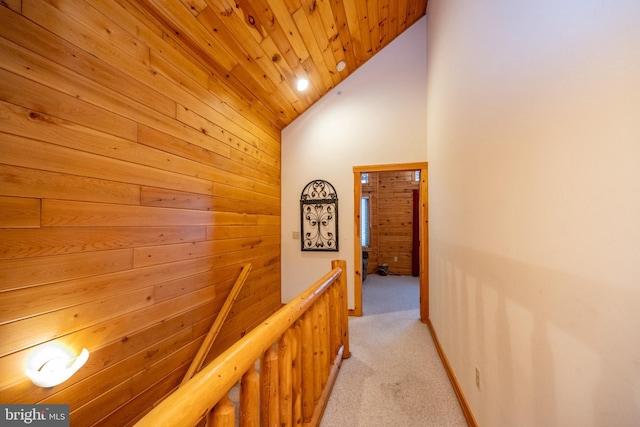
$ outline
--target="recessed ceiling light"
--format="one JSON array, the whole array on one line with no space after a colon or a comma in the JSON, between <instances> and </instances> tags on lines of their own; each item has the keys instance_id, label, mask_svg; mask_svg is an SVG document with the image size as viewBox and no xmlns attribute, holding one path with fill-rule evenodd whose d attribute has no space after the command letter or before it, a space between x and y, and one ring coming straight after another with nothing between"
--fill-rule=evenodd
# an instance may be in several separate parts
<instances>
[{"instance_id":1,"label":"recessed ceiling light","mask_svg":"<svg viewBox=\"0 0 640 427\"><path fill-rule=\"evenodd\" d=\"M296 86L298 91L303 91L308 87L309 83L309 81L308 80L304 78L300 78L297 82L297 86Z\"/></svg>"},{"instance_id":2,"label":"recessed ceiling light","mask_svg":"<svg viewBox=\"0 0 640 427\"><path fill-rule=\"evenodd\" d=\"M342 71L345 69L346 65L345 61L340 61L336 66L337 71L341 72Z\"/></svg>"}]
</instances>

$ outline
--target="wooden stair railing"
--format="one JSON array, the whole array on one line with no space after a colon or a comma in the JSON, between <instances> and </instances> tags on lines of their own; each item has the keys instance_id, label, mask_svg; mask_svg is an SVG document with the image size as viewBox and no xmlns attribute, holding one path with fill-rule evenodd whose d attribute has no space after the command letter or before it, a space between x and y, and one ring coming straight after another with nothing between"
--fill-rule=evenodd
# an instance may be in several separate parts
<instances>
[{"instance_id":1,"label":"wooden stair railing","mask_svg":"<svg viewBox=\"0 0 640 427\"><path fill-rule=\"evenodd\" d=\"M232 306L245 283L251 269L251 264L245 264L239 276L226 299L220 311L216 317L209 332L192 362L180 385L181 386L190 380L202 367L204 361L210 350L212 345L220 331L230 311Z\"/></svg>"},{"instance_id":2,"label":"wooden stair railing","mask_svg":"<svg viewBox=\"0 0 640 427\"><path fill-rule=\"evenodd\" d=\"M225 351L138 421L136 427L180 426L196 426L203 418L213 427L236 427L235 413L238 409L240 427L260 426L266 427L318 426L342 361L350 356L346 280L346 261L332 261L332 270ZM228 392L240 382L239 402L234 404L228 397ZM255 370L256 361L260 361L259 373Z\"/></svg>"}]
</instances>

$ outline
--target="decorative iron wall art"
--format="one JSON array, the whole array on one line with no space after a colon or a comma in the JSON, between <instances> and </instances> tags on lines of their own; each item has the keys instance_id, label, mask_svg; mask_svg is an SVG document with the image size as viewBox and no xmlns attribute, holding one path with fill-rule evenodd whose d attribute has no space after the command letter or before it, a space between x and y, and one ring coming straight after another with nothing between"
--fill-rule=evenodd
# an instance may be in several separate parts
<instances>
[{"instance_id":1,"label":"decorative iron wall art","mask_svg":"<svg viewBox=\"0 0 640 427\"><path fill-rule=\"evenodd\" d=\"M337 194L334 188L329 182L322 180L314 180L306 185L301 194L300 204L301 214L301 251L338 251L338 199Z\"/></svg>"}]
</instances>

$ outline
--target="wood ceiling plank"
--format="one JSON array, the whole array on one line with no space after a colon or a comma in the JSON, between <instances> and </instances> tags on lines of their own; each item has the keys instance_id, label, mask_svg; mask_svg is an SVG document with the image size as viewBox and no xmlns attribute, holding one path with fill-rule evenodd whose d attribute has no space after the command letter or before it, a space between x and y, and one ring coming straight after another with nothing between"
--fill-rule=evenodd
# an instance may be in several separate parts
<instances>
[{"instance_id":1,"label":"wood ceiling plank","mask_svg":"<svg viewBox=\"0 0 640 427\"><path fill-rule=\"evenodd\" d=\"M388 23L387 27L389 40L393 40L397 37L398 33L398 18L399 14L398 13L399 3L405 3L401 0L389 0L388 7Z\"/></svg>"},{"instance_id":2,"label":"wood ceiling plank","mask_svg":"<svg viewBox=\"0 0 640 427\"><path fill-rule=\"evenodd\" d=\"M301 62L283 29L273 12L270 8L266 0L257 0L251 1L252 8L249 11L253 10L255 22L255 26L260 29L265 37L268 35L278 49L278 55L282 58L278 62L285 60L292 72L287 74L285 67L284 81L292 90L295 87L297 78L305 75L305 70L301 67ZM237 2L242 5L241 8L246 8L249 1L245 0ZM280 88L285 91L281 81ZM290 99L290 102L295 102L295 99Z\"/></svg>"},{"instance_id":3,"label":"wood ceiling plank","mask_svg":"<svg viewBox=\"0 0 640 427\"><path fill-rule=\"evenodd\" d=\"M289 14L293 16L294 12L295 12L302 7L301 2L300 0L282 0L283 4L286 5Z\"/></svg>"},{"instance_id":4,"label":"wood ceiling plank","mask_svg":"<svg viewBox=\"0 0 640 427\"><path fill-rule=\"evenodd\" d=\"M204 9L208 7L208 6L205 0L180 0L180 1L192 14L193 15L197 17Z\"/></svg>"},{"instance_id":5,"label":"wood ceiling plank","mask_svg":"<svg viewBox=\"0 0 640 427\"><path fill-rule=\"evenodd\" d=\"M389 23L389 0L378 0L378 12L379 22L378 22L380 42L381 49L385 46L390 42L390 38L388 29Z\"/></svg>"},{"instance_id":6,"label":"wood ceiling plank","mask_svg":"<svg viewBox=\"0 0 640 427\"><path fill-rule=\"evenodd\" d=\"M369 20L370 20L368 7L367 0L356 0L356 4L357 14L360 20L360 30L363 56L361 62L363 63L372 57L374 52L372 44Z\"/></svg>"},{"instance_id":7,"label":"wood ceiling plank","mask_svg":"<svg viewBox=\"0 0 640 427\"><path fill-rule=\"evenodd\" d=\"M322 17L315 0L301 0L302 4L313 34L324 59L324 66L329 73L333 81L333 86L337 85L341 80L340 75L335 72L337 61L334 55L334 53L330 44L330 36L327 34ZM322 62L318 62L318 66L322 66ZM337 33L333 34L337 36Z\"/></svg>"},{"instance_id":8,"label":"wood ceiling plank","mask_svg":"<svg viewBox=\"0 0 640 427\"><path fill-rule=\"evenodd\" d=\"M228 0L204 0L211 9L215 11L224 16L227 16L233 13L234 9L236 9L236 5L235 2L231 2Z\"/></svg>"},{"instance_id":9,"label":"wood ceiling plank","mask_svg":"<svg viewBox=\"0 0 640 427\"><path fill-rule=\"evenodd\" d=\"M378 5L378 0L370 0L367 2L368 12L368 18L369 30L371 37L372 53L374 55L380 51L381 47L381 41L379 24L380 24L379 18L380 20Z\"/></svg>"},{"instance_id":10,"label":"wood ceiling plank","mask_svg":"<svg viewBox=\"0 0 640 427\"><path fill-rule=\"evenodd\" d=\"M298 99L307 101L305 107L305 109L315 102L325 93L323 84L322 83L322 78L318 73L318 67L314 64L313 58L310 57L302 62L302 66L306 72L306 75L310 83L309 87L304 92L298 92Z\"/></svg>"},{"instance_id":11,"label":"wood ceiling plank","mask_svg":"<svg viewBox=\"0 0 640 427\"><path fill-rule=\"evenodd\" d=\"M281 74L281 79L278 85L278 89L286 100L286 104L280 107L286 109L288 114L293 113L293 117L298 116L293 110L292 105L300 98L294 88L298 76L302 77L307 74L300 64L297 62L293 68L289 62L283 59L281 49L271 37L267 35L261 43L261 46L267 55L274 58L278 58L273 64L277 67Z\"/></svg>"},{"instance_id":12,"label":"wood ceiling plank","mask_svg":"<svg viewBox=\"0 0 640 427\"><path fill-rule=\"evenodd\" d=\"M309 10L319 14L323 25L323 34L329 41L338 35L338 30L335 24L335 21L332 10L330 0L305 0L305 3L309 9Z\"/></svg>"},{"instance_id":13,"label":"wood ceiling plank","mask_svg":"<svg viewBox=\"0 0 640 427\"><path fill-rule=\"evenodd\" d=\"M305 61L310 55L306 45L286 5L280 0L266 0L274 16L288 41L298 58L299 62Z\"/></svg>"},{"instance_id":14,"label":"wood ceiling plank","mask_svg":"<svg viewBox=\"0 0 640 427\"><path fill-rule=\"evenodd\" d=\"M262 27L258 28L254 17L256 15L249 3L242 8L238 2L234 2L234 5L223 14L225 17L233 15L238 20L245 25L237 27L247 30L257 43L261 43L263 39L267 36L267 34ZM219 2L226 3L226 0L208 0L206 1L217 3Z\"/></svg>"},{"instance_id":15,"label":"wood ceiling plank","mask_svg":"<svg viewBox=\"0 0 640 427\"><path fill-rule=\"evenodd\" d=\"M398 34L402 33L407 27L407 15L408 3L404 1L398 1L397 16L397 22Z\"/></svg>"},{"instance_id":16,"label":"wood ceiling plank","mask_svg":"<svg viewBox=\"0 0 640 427\"><path fill-rule=\"evenodd\" d=\"M263 118L279 130L383 48L425 13L427 0L236 0L182 0L178 2L166 2L159 0L140 0L133 4L168 30L164 37L178 40L182 47L193 54L209 72L209 89L230 101L240 113ZM299 94L295 89L296 78L305 75L311 80L311 89L305 94ZM346 61L346 70L337 73L336 66L340 60ZM117 0L121 6L131 9L126 0ZM131 28L128 22L124 27L131 34ZM214 52L220 52L221 58L216 57ZM95 5L96 0L86 0Z\"/></svg>"},{"instance_id":17,"label":"wood ceiling plank","mask_svg":"<svg viewBox=\"0 0 640 427\"><path fill-rule=\"evenodd\" d=\"M333 53L333 62L327 62L327 65L331 71L336 70L336 64L345 59L345 55L339 33L338 26L335 20L331 4L329 0L312 0L323 24L325 36L328 41L330 48Z\"/></svg>"},{"instance_id":18,"label":"wood ceiling plank","mask_svg":"<svg viewBox=\"0 0 640 427\"><path fill-rule=\"evenodd\" d=\"M356 68L364 63L364 56L361 32L361 25L356 2L352 1L343 2L346 21L352 44L352 49L354 53L355 64ZM347 74L354 71L356 69L348 68L346 69Z\"/></svg>"},{"instance_id":19,"label":"wood ceiling plank","mask_svg":"<svg viewBox=\"0 0 640 427\"><path fill-rule=\"evenodd\" d=\"M337 48L344 53L342 56L338 55L334 55L338 61L345 60L348 70L354 70L357 68L356 55L354 51L355 46L352 41L351 35L348 24L347 15L344 2L341 0L335 0L331 3L330 3L335 21L339 36L339 38L335 42L341 45Z\"/></svg>"},{"instance_id":20,"label":"wood ceiling plank","mask_svg":"<svg viewBox=\"0 0 640 427\"><path fill-rule=\"evenodd\" d=\"M407 16L410 23L407 27L411 25L423 16L426 12L426 8L427 0L415 0L409 3L408 12Z\"/></svg>"},{"instance_id":21,"label":"wood ceiling plank","mask_svg":"<svg viewBox=\"0 0 640 427\"><path fill-rule=\"evenodd\" d=\"M326 65L322 51L315 37L307 16L303 8L300 8L293 13L293 18L308 48L315 67L320 80L314 80L314 87L326 94L334 86L333 78Z\"/></svg>"},{"instance_id":22,"label":"wood ceiling plank","mask_svg":"<svg viewBox=\"0 0 640 427\"><path fill-rule=\"evenodd\" d=\"M426 14L428 4L428 0L417 0L417 12L414 21L416 21L424 15Z\"/></svg>"}]
</instances>

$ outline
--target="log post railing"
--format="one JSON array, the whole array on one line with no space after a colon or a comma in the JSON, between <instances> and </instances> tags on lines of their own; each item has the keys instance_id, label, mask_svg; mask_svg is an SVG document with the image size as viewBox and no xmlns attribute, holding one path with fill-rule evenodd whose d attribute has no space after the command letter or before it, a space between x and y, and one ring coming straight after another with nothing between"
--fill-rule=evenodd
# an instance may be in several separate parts
<instances>
[{"instance_id":1,"label":"log post railing","mask_svg":"<svg viewBox=\"0 0 640 427\"><path fill-rule=\"evenodd\" d=\"M292 426L318 426L342 360L350 356L349 347L346 261L332 261L332 269L309 288L225 351L154 408L135 425L139 427L180 426L195 426L204 418L210 427L235 427L237 410L241 427ZM240 383L239 402L232 402L227 395L236 383ZM254 368L259 360L259 371Z\"/></svg>"}]
</instances>

